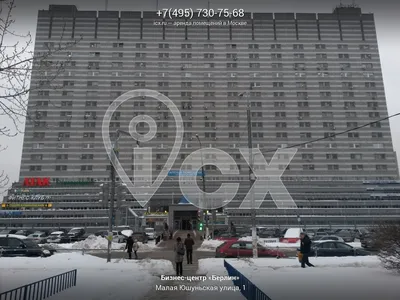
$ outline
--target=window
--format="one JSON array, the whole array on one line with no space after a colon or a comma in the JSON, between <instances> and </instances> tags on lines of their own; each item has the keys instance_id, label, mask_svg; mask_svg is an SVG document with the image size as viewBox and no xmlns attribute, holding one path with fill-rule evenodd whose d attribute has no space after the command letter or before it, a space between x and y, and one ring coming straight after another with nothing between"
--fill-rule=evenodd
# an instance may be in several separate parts
<instances>
[{"instance_id":1,"label":"window","mask_svg":"<svg viewBox=\"0 0 400 300\"><path fill-rule=\"evenodd\" d=\"M282 54L278 53L272 53L271 55L271 59L282 59Z\"/></svg>"},{"instance_id":2,"label":"window","mask_svg":"<svg viewBox=\"0 0 400 300\"><path fill-rule=\"evenodd\" d=\"M255 69L260 68L260 63L249 63L249 67Z\"/></svg>"},{"instance_id":3,"label":"window","mask_svg":"<svg viewBox=\"0 0 400 300\"><path fill-rule=\"evenodd\" d=\"M363 170L363 165L351 165L351 169L354 170L358 171Z\"/></svg>"},{"instance_id":4,"label":"window","mask_svg":"<svg viewBox=\"0 0 400 300\"><path fill-rule=\"evenodd\" d=\"M327 169L331 171L338 170L339 170L339 165L333 164L328 164L327 167Z\"/></svg>"},{"instance_id":5,"label":"window","mask_svg":"<svg viewBox=\"0 0 400 300\"><path fill-rule=\"evenodd\" d=\"M213 59L214 58L214 54L212 53L205 53L204 56L205 59Z\"/></svg>"},{"instance_id":6,"label":"window","mask_svg":"<svg viewBox=\"0 0 400 300\"><path fill-rule=\"evenodd\" d=\"M304 59L305 58L304 53L295 53L294 55L294 59Z\"/></svg>"},{"instance_id":7,"label":"window","mask_svg":"<svg viewBox=\"0 0 400 300\"><path fill-rule=\"evenodd\" d=\"M271 44L271 49L281 49L282 47L282 45L280 44Z\"/></svg>"},{"instance_id":8,"label":"window","mask_svg":"<svg viewBox=\"0 0 400 300\"><path fill-rule=\"evenodd\" d=\"M214 44L204 44L204 49L214 49Z\"/></svg>"},{"instance_id":9,"label":"window","mask_svg":"<svg viewBox=\"0 0 400 300\"><path fill-rule=\"evenodd\" d=\"M376 87L376 83L374 82L366 82L365 85L366 88L375 88Z\"/></svg>"},{"instance_id":10,"label":"window","mask_svg":"<svg viewBox=\"0 0 400 300\"><path fill-rule=\"evenodd\" d=\"M181 47L181 49L191 49L192 47L192 45L190 44L182 44Z\"/></svg>"},{"instance_id":11,"label":"window","mask_svg":"<svg viewBox=\"0 0 400 300\"><path fill-rule=\"evenodd\" d=\"M324 44L316 44L315 47L315 49L326 49L326 45Z\"/></svg>"},{"instance_id":12,"label":"window","mask_svg":"<svg viewBox=\"0 0 400 300\"><path fill-rule=\"evenodd\" d=\"M168 49L169 48L169 44L164 43L160 43L159 46L160 49Z\"/></svg>"},{"instance_id":13,"label":"window","mask_svg":"<svg viewBox=\"0 0 400 300\"><path fill-rule=\"evenodd\" d=\"M294 50L300 50L304 49L304 45L302 44L294 44L293 47Z\"/></svg>"},{"instance_id":14,"label":"window","mask_svg":"<svg viewBox=\"0 0 400 300\"><path fill-rule=\"evenodd\" d=\"M349 57L350 59L349 54L338 54L338 58L341 59L349 59Z\"/></svg>"},{"instance_id":15,"label":"window","mask_svg":"<svg viewBox=\"0 0 400 300\"><path fill-rule=\"evenodd\" d=\"M249 59L259 59L259 54L254 53L250 53L252 54L249 54Z\"/></svg>"},{"instance_id":16,"label":"window","mask_svg":"<svg viewBox=\"0 0 400 300\"><path fill-rule=\"evenodd\" d=\"M326 154L326 159L329 160L337 160L338 158L338 154Z\"/></svg>"},{"instance_id":17,"label":"window","mask_svg":"<svg viewBox=\"0 0 400 300\"><path fill-rule=\"evenodd\" d=\"M181 53L181 58L184 59L188 59L192 58L192 54L190 53Z\"/></svg>"},{"instance_id":18,"label":"window","mask_svg":"<svg viewBox=\"0 0 400 300\"><path fill-rule=\"evenodd\" d=\"M124 43L113 43L113 48L123 48L124 47Z\"/></svg>"},{"instance_id":19,"label":"window","mask_svg":"<svg viewBox=\"0 0 400 300\"><path fill-rule=\"evenodd\" d=\"M141 49L142 49L146 48L146 44L144 43L136 43L136 48Z\"/></svg>"},{"instance_id":20,"label":"window","mask_svg":"<svg viewBox=\"0 0 400 300\"><path fill-rule=\"evenodd\" d=\"M315 168L313 164L307 164L302 166L303 168L303 170L314 170Z\"/></svg>"},{"instance_id":21,"label":"window","mask_svg":"<svg viewBox=\"0 0 400 300\"><path fill-rule=\"evenodd\" d=\"M387 170L387 165L376 165L375 168L377 170Z\"/></svg>"},{"instance_id":22,"label":"window","mask_svg":"<svg viewBox=\"0 0 400 300\"><path fill-rule=\"evenodd\" d=\"M56 165L55 167L55 171L66 171L67 170L67 166L65 165Z\"/></svg>"},{"instance_id":23,"label":"window","mask_svg":"<svg viewBox=\"0 0 400 300\"><path fill-rule=\"evenodd\" d=\"M319 247L317 248L330 249L335 249L336 247L334 242L325 242L327 243L322 243L318 245Z\"/></svg>"},{"instance_id":24,"label":"window","mask_svg":"<svg viewBox=\"0 0 400 300\"><path fill-rule=\"evenodd\" d=\"M336 247L339 249L353 250L353 247L349 245L342 243L336 243Z\"/></svg>"},{"instance_id":25,"label":"window","mask_svg":"<svg viewBox=\"0 0 400 300\"><path fill-rule=\"evenodd\" d=\"M163 58L169 58L169 53L160 53L159 52L158 57L162 59Z\"/></svg>"},{"instance_id":26,"label":"window","mask_svg":"<svg viewBox=\"0 0 400 300\"><path fill-rule=\"evenodd\" d=\"M316 59L319 60L323 59L327 59L327 54L325 53L317 53L316 55Z\"/></svg>"},{"instance_id":27,"label":"window","mask_svg":"<svg viewBox=\"0 0 400 300\"><path fill-rule=\"evenodd\" d=\"M372 59L372 55L370 54L361 54L361 59L364 60L371 60Z\"/></svg>"},{"instance_id":28,"label":"window","mask_svg":"<svg viewBox=\"0 0 400 300\"><path fill-rule=\"evenodd\" d=\"M43 168L39 165L34 166L36 165L32 166L30 166L29 169L29 171L41 171L42 169Z\"/></svg>"}]
</instances>

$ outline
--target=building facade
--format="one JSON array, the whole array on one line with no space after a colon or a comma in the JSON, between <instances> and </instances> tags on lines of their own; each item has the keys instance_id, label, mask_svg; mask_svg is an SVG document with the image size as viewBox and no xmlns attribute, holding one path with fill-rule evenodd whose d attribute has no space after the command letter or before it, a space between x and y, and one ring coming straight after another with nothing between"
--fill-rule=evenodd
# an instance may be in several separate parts
<instances>
[{"instance_id":1,"label":"building facade","mask_svg":"<svg viewBox=\"0 0 400 300\"><path fill-rule=\"evenodd\" d=\"M364 14L358 7L337 7L333 13L246 13L232 25L220 25L228 19L222 17L164 20L154 12L80 11L73 5L51 5L48 10L39 11L35 47L35 54L56 46L61 36L68 41L78 41L74 47L64 52L55 52L51 59L53 63L68 59L65 70L55 81L63 89L52 89L53 82L41 82L40 67L33 70L32 83L41 87L30 94L28 112L36 118L27 121L23 148L20 181L28 177L51 177L53 181L80 178L105 182L109 180L110 166L101 135L103 117L110 103L125 92L136 89L151 89L168 96L180 110L184 126L183 143L174 167L177 171L187 156L199 148L197 134L203 147L219 148L230 154L237 162L238 175L225 177L212 165L206 165L207 191L215 191L223 181L241 182L239 192L226 209L234 214L249 189L247 164L238 149L247 145L246 101L250 101L253 146L261 151L268 162L276 150L298 144L298 151L282 176L294 200L302 202L298 210L287 213L295 220L301 209L316 207L327 200L339 203L352 193L359 209L365 209L368 196L358 197L364 191L363 180L398 180L398 169L388 120L376 121L388 116L373 13ZM153 148L153 176L157 176L167 160L175 139L175 122L168 108L153 99L142 97L123 103L113 115L110 125L110 138L115 139L117 129L127 130L132 118L139 115L150 115L157 123L157 136L144 146ZM169 205L177 203L182 196L177 177L168 176L148 205L163 210ZM124 136L120 141L119 161L133 178L133 170L143 170L147 166L141 164L141 158L133 155L134 140ZM272 198L267 195L262 207L274 209ZM192 26L172 26L169 21L192 22ZM147 126L140 122L138 130L146 132ZM340 210L344 217L348 211L341 206ZM388 210L397 208L388 204ZM318 190L324 190L323 198Z\"/></svg>"}]
</instances>

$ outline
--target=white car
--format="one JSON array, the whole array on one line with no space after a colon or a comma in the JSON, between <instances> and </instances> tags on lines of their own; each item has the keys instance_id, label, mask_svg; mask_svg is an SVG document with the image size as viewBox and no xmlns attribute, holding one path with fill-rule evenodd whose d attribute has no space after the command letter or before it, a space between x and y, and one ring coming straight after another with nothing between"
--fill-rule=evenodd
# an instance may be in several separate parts
<instances>
[{"instance_id":1,"label":"white car","mask_svg":"<svg viewBox=\"0 0 400 300\"><path fill-rule=\"evenodd\" d=\"M318 243L322 242L331 241L343 242L344 244L344 242L343 238L342 238L338 236L332 235L327 236L329 235L325 236L322 236L322 237L318 239L313 241L314 243Z\"/></svg>"},{"instance_id":2,"label":"white car","mask_svg":"<svg viewBox=\"0 0 400 300\"><path fill-rule=\"evenodd\" d=\"M47 243L60 243L64 242L69 239L67 235L62 231L55 231L57 232L52 232L47 238Z\"/></svg>"},{"instance_id":3,"label":"white car","mask_svg":"<svg viewBox=\"0 0 400 300\"><path fill-rule=\"evenodd\" d=\"M145 232L148 237L149 240L154 240L155 238L155 229L153 228L145 228L144 232Z\"/></svg>"}]
</instances>

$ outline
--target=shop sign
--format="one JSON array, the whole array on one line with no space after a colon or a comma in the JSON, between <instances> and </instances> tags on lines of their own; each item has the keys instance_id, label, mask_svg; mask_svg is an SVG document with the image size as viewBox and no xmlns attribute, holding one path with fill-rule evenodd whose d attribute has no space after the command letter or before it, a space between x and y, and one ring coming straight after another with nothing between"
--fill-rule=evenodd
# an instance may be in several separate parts
<instances>
[{"instance_id":1,"label":"shop sign","mask_svg":"<svg viewBox=\"0 0 400 300\"><path fill-rule=\"evenodd\" d=\"M25 178L23 184L25 186L31 187L42 186L50 186L50 178L29 177L30 178Z\"/></svg>"}]
</instances>

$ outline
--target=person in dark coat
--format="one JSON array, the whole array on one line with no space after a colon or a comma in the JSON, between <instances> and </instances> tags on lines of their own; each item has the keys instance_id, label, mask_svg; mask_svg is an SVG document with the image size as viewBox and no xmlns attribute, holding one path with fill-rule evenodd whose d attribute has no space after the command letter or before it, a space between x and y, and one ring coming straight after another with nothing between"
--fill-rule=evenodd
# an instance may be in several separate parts
<instances>
[{"instance_id":1,"label":"person in dark coat","mask_svg":"<svg viewBox=\"0 0 400 300\"><path fill-rule=\"evenodd\" d=\"M125 249L125 251L126 249L129 256L129 259L132 259L132 254L134 241L132 237L133 236L129 236L127 239Z\"/></svg>"},{"instance_id":2,"label":"person in dark coat","mask_svg":"<svg viewBox=\"0 0 400 300\"><path fill-rule=\"evenodd\" d=\"M186 248L187 264L192 264L193 247L195 243L193 239L191 238L190 234L187 234L187 237L184 242L185 248Z\"/></svg>"},{"instance_id":3,"label":"person in dark coat","mask_svg":"<svg viewBox=\"0 0 400 300\"><path fill-rule=\"evenodd\" d=\"M308 235L303 232L300 235L300 252L301 252L303 256L302 255L301 267L304 268L305 268L305 264L306 265L310 267L314 267L314 265L309 262L309 256L311 249L311 240Z\"/></svg>"},{"instance_id":4,"label":"person in dark coat","mask_svg":"<svg viewBox=\"0 0 400 300\"><path fill-rule=\"evenodd\" d=\"M178 276L182 276L183 268L183 261L185 252L185 248L180 237L178 237L176 241L178 241L177 242L174 247L175 256L176 270L176 275Z\"/></svg>"}]
</instances>

